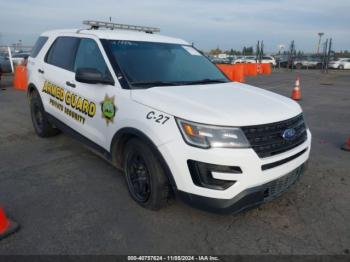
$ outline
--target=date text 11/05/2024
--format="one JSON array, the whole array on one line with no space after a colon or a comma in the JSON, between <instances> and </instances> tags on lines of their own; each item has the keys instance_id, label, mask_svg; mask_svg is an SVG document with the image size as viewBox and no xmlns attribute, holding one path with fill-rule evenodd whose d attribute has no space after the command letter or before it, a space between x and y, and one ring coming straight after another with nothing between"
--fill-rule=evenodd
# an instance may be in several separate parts
<instances>
[{"instance_id":1,"label":"date text 11/05/2024","mask_svg":"<svg viewBox=\"0 0 350 262\"><path fill-rule=\"evenodd\" d=\"M129 261L220 261L220 258L216 256L205 255L193 256L185 256L177 255L173 255L171 256L128 256L127 259Z\"/></svg>"}]
</instances>

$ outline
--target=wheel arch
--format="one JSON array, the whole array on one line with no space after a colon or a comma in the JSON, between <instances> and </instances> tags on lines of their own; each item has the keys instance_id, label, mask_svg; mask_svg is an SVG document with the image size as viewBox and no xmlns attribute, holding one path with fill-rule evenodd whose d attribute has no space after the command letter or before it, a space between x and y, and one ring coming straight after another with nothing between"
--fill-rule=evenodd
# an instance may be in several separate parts
<instances>
[{"instance_id":1,"label":"wheel arch","mask_svg":"<svg viewBox=\"0 0 350 262\"><path fill-rule=\"evenodd\" d=\"M37 88L33 83L29 83L27 90L27 95L29 98L34 91L35 91L39 93L40 94Z\"/></svg>"},{"instance_id":2,"label":"wheel arch","mask_svg":"<svg viewBox=\"0 0 350 262\"><path fill-rule=\"evenodd\" d=\"M145 134L141 131L135 128L129 127L125 127L116 132L113 137L110 148L110 151L113 165L114 165L118 168L122 169L123 157L123 153L125 149L126 144L130 139L137 138L141 140L147 144L152 150L155 154L161 165L170 183L170 184L174 191L177 189L176 183L169 167L162 155L153 141Z\"/></svg>"}]
</instances>

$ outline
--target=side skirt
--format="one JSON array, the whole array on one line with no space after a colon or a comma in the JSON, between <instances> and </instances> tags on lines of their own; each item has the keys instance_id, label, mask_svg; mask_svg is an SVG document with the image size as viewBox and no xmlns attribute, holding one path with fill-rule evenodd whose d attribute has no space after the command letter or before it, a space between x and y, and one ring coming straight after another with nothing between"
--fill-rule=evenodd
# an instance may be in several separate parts
<instances>
[{"instance_id":1,"label":"side skirt","mask_svg":"<svg viewBox=\"0 0 350 262\"><path fill-rule=\"evenodd\" d=\"M69 135L80 142L99 155L109 162L112 163L112 158L111 153L106 150L102 147L92 141L79 133L67 125L50 114L46 112L48 119L52 124L65 133Z\"/></svg>"}]
</instances>

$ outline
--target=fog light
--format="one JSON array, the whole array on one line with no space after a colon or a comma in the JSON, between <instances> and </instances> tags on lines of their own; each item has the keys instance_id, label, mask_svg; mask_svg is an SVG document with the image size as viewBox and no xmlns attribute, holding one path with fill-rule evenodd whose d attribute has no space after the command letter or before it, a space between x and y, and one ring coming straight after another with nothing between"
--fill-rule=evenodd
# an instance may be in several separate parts
<instances>
[{"instance_id":1,"label":"fog light","mask_svg":"<svg viewBox=\"0 0 350 262\"><path fill-rule=\"evenodd\" d=\"M237 181L233 180L221 179L214 178L213 173L219 174L223 174L228 177L231 174L241 174L242 172L241 168L236 166L227 166L210 164L196 161L192 160L188 160L188 165L192 180L195 185L206 188L220 190L224 190L228 188L233 185Z\"/></svg>"}]
</instances>

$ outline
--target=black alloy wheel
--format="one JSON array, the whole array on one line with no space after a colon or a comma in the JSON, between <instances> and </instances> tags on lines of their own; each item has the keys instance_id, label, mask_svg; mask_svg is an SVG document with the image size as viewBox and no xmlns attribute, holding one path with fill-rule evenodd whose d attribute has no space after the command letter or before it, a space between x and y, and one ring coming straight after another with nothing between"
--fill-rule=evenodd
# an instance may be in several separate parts
<instances>
[{"instance_id":1,"label":"black alloy wheel","mask_svg":"<svg viewBox=\"0 0 350 262\"><path fill-rule=\"evenodd\" d=\"M142 156L138 152L134 152L131 156L128 157L127 164L127 178L129 186L131 193L136 200L140 202L145 202L149 199L151 192L151 187L150 176L149 171Z\"/></svg>"}]
</instances>

